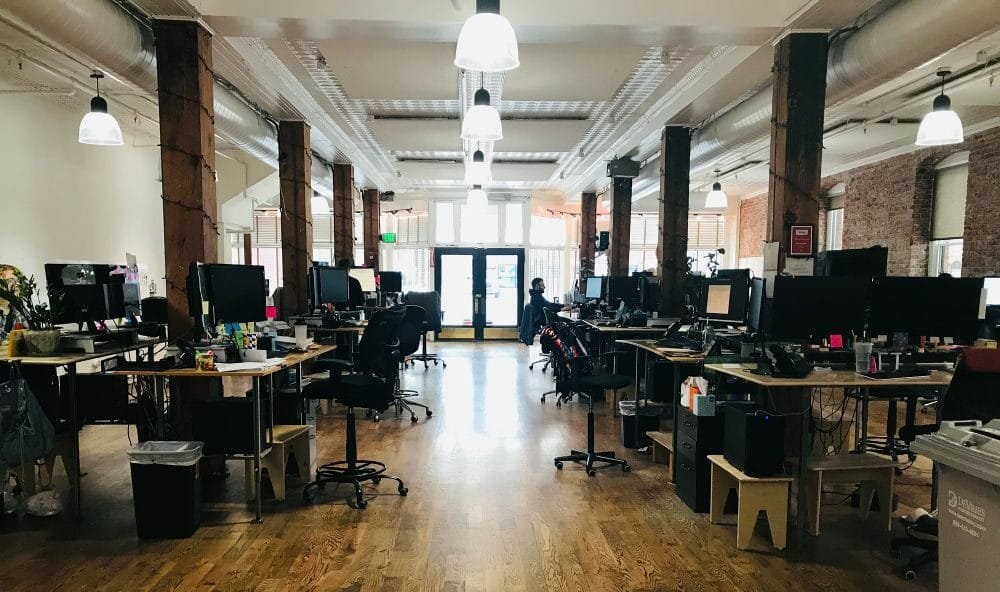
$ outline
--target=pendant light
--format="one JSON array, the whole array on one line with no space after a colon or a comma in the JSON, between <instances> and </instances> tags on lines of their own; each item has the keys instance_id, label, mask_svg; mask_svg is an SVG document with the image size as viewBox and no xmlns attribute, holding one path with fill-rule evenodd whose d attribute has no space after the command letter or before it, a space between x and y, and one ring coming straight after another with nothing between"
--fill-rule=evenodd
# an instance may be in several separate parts
<instances>
[{"instance_id":1,"label":"pendant light","mask_svg":"<svg viewBox=\"0 0 1000 592\"><path fill-rule=\"evenodd\" d=\"M934 98L932 111L924 116L919 127L915 144L919 146L934 146L956 144L964 141L964 132L962 122L958 116L951 108L950 98L944 92L945 79L951 72L946 69L941 69L936 73L941 79L941 94Z\"/></svg>"},{"instance_id":2,"label":"pendant light","mask_svg":"<svg viewBox=\"0 0 1000 592\"><path fill-rule=\"evenodd\" d=\"M485 161L484 153L477 149L473 155L472 162L466 166L465 185L489 185L492 181L492 177L490 167Z\"/></svg>"},{"instance_id":3,"label":"pendant light","mask_svg":"<svg viewBox=\"0 0 1000 592\"><path fill-rule=\"evenodd\" d=\"M90 77L95 79L97 94L91 101L90 110L83 118L79 126L78 141L83 144L113 146L124 145L121 128L113 116L108 113L108 106L106 100L100 96L99 84L104 75L96 69Z\"/></svg>"},{"instance_id":4,"label":"pendant light","mask_svg":"<svg viewBox=\"0 0 1000 592\"><path fill-rule=\"evenodd\" d=\"M461 136L463 140L478 141L496 141L503 138L500 117L498 111L490 105L490 94L485 88L481 88L474 94L474 105L466 112L463 120Z\"/></svg>"},{"instance_id":5,"label":"pendant light","mask_svg":"<svg viewBox=\"0 0 1000 592\"><path fill-rule=\"evenodd\" d=\"M463 26L458 39L454 63L457 67L469 70L488 72L500 72L512 70L519 66L518 46L515 34L509 21L499 13L500 0L476 0L477 12L467 19Z\"/></svg>"},{"instance_id":6,"label":"pendant light","mask_svg":"<svg viewBox=\"0 0 1000 592\"><path fill-rule=\"evenodd\" d=\"M330 205L326 198L317 192L314 191L311 200L311 212L313 217L320 216L326 216L330 214Z\"/></svg>"},{"instance_id":7,"label":"pendant light","mask_svg":"<svg viewBox=\"0 0 1000 592\"><path fill-rule=\"evenodd\" d=\"M488 197L485 191L483 190L481 185L475 184L469 192L467 198L466 206L470 208L480 209L485 208L488 204Z\"/></svg>"},{"instance_id":8,"label":"pendant light","mask_svg":"<svg viewBox=\"0 0 1000 592\"><path fill-rule=\"evenodd\" d=\"M722 191L722 187L719 178L720 171L718 169L714 171L716 175L716 180L712 186L712 190L706 195L705 208L724 208L728 207L728 198L725 192Z\"/></svg>"}]
</instances>

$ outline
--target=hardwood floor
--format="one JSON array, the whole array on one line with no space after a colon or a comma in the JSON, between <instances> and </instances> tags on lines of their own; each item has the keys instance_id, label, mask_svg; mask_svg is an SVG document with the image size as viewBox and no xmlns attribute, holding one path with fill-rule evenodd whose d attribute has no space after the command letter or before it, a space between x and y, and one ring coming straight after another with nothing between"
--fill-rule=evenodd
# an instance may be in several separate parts
<instances>
[{"instance_id":1,"label":"hardwood floor","mask_svg":"<svg viewBox=\"0 0 1000 592\"><path fill-rule=\"evenodd\" d=\"M735 549L735 526L713 526L678 500L662 466L623 449L619 422L603 404L597 421L599 446L626 455L634 467L631 474L610 467L591 479L576 465L555 471L551 458L585 444L585 413L583 404L541 404L537 395L551 387L547 375L525 368L533 352L519 344L434 344L449 366L406 370L403 386L418 389L434 410L433 418L413 424L389 411L380 423L358 420L360 456L381 460L407 482L409 497L398 497L390 481L362 512L346 505L351 489L343 485L314 505L303 505L299 488L290 489L287 503L265 503L265 523L254 526L243 502L242 462L231 462L224 488L205 495L220 500L204 518L227 523L203 526L190 540L141 542L135 538L125 427L89 427L83 432L84 518L80 523L65 515L51 519L26 518L0 524L0 590L7 592L55 590L260 590L270 592L308 590L587 590L826 591L936 589L937 573L931 568L911 583L899 579L886 534L858 518L855 510L835 503L823 510L824 534L798 551L777 552L770 548L765 523L758 524L752 552ZM335 409L320 419L319 461L343 458L343 410ZM901 479L901 508L929 504L928 474L907 472ZM884 425L884 414L875 414L872 425Z\"/></svg>"}]
</instances>

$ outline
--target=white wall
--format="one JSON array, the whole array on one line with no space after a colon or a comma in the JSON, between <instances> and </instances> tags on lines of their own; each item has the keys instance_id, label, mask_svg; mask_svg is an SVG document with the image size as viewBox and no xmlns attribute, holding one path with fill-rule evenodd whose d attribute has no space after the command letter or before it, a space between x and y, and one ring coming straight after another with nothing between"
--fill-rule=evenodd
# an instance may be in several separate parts
<instances>
[{"instance_id":1,"label":"white wall","mask_svg":"<svg viewBox=\"0 0 1000 592\"><path fill-rule=\"evenodd\" d=\"M163 295L164 256L161 189L159 178L159 150L155 140L140 135L135 141L150 147L131 147L134 138L126 131L126 145L118 147L89 146L77 143L78 126L90 97L76 97L69 106L47 96L0 95L0 262L17 266L26 274L34 274L44 286L44 267L45 262L74 261L124 263L126 251L133 252Z\"/></svg>"}]
</instances>

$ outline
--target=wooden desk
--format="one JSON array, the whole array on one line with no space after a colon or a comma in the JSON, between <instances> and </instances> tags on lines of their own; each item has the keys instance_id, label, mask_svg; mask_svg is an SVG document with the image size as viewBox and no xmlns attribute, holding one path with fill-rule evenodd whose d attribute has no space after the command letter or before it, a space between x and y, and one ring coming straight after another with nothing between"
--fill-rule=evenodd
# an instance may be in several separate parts
<instances>
[{"instance_id":1,"label":"wooden desk","mask_svg":"<svg viewBox=\"0 0 1000 592\"><path fill-rule=\"evenodd\" d=\"M313 345L305 352L291 352L278 364L258 369L226 372L199 370L192 368L179 368L159 371L151 370L122 370L112 372L113 374L152 377L154 381L154 390L157 408L157 430L159 439L164 437L165 410L164 383L167 378L219 378L227 376L241 377L249 377L253 379L254 454L252 456L254 471L255 505L255 523L262 523L261 458L265 452L261 445L261 380L266 377L269 382L269 392L273 394L271 398L272 408L271 418L273 422L273 405L274 401L273 376L277 373L293 366L297 366L296 391L300 398L302 394L302 363L311 360L336 349L336 346L324 345Z\"/></svg>"},{"instance_id":2,"label":"wooden desk","mask_svg":"<svg viewBox=\"0 0 1000 592\"><path fill-rule=\"evenodd\" d=\"M797 413L801 414L800 449L798 455L796 510L795 515L798 545L802 543L806 531L807 497L805 493L808 475L807 463L812 450L809 427L812 415L811 398L812 390L818 388L858 388L866 392L872 389L911 387L932 387L945 388L951 383L952 374L935 370L928 376L877 380L860 375L851 370L812 371L806 378L782 378L753 374L750 370L756 366L741 364L713 364L704 365L704 370L733 377L769 390L779 390L789 394L801 404Z\"/></svg>"},{"instance_id":3,"label":"wooden desk","mask_svg":"<svg viewBox=\"0 0 1000 592\"><path fill-rule=\"evenodd\" d=\"M5 349L0 355L0 363L16 362L28 366L46 366L56 368L63 367L67 372L66 390L64 394L69 402L73 436L71 440L71 453L76 466L76 471L67 470L70 487L74 490L70 501L77 518L81 516L81 502L82 498L80 481L81 467L79 432L77 428L77 410L76 387L77 364L146 349L148 358L153 359L155 346L166 342L156 338L140 338L138 343L106 349L92 353L80 352L61 353L49 356L8 356Z\"/></svg>"},{"instance_id":4,"label":"wooden desk","mask_svg":"<svg viewBox=\"0 0 1000 592\"><path fill-rule=\"evenodd\" d=\"M640 368L644 369L648 366L650 354L661 360L669 362L672 367L672 379L671 384L673 407L673 418L677 417L680 401L679 390L686 371L688 376L699 372L705 358L703 354L686 353L675 349L657 347L653 339L638 339L636 340L621 340L616 343L636 348L635 365L635 398L638 409L640 377ZM672 446L676 452L678 445L678 434L676 429L672 429ZM636 425L636 440L637 444L641 432L638 419ZM670 468L672 480L675 474L675 463L672 463ZM648 399L648 391L643 388L644 400ZM640 364L639 351L643 352L643 363Z\"/></svg>"}]
</instances>

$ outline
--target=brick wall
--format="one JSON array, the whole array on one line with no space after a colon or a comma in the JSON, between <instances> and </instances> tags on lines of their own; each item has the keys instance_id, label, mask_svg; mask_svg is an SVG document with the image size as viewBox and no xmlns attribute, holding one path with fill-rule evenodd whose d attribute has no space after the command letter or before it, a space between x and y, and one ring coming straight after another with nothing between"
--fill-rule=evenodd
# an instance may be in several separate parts
<instances>
[{"instance_id":1,"label":"brick wall","mask_svg":"<svg viewBox=\"0 0 1000 592\"><path fill-rule=\"evenodd\" d=\"M765 194L753 198L745 199L740 202L739 225L739 258L758 257L763 256L763 242L766 230L767 196Z\"/></svg>"},{"instance_id":2,"label":"brick wall","mask_svg":"<svg viewBox=\"0 0 1000 592\"><path fill-rule=\"evenodd\" d=\"M952 153L964 150L970 151L963 254L963 276L1000 275L1000 128L994 128L968 138L962 145L925 149L891 158L824 178L822 184L825 189L840 181L846 184L843 248L858 248L881 245L889 248L888 272L893 275L927 275L928 246L936 164ZM766 210L765 195L741 202L739 257L759 255L764 234ZM819 233L820 242L825 241L825 234Z\"/></svg>"}]
</instances>

